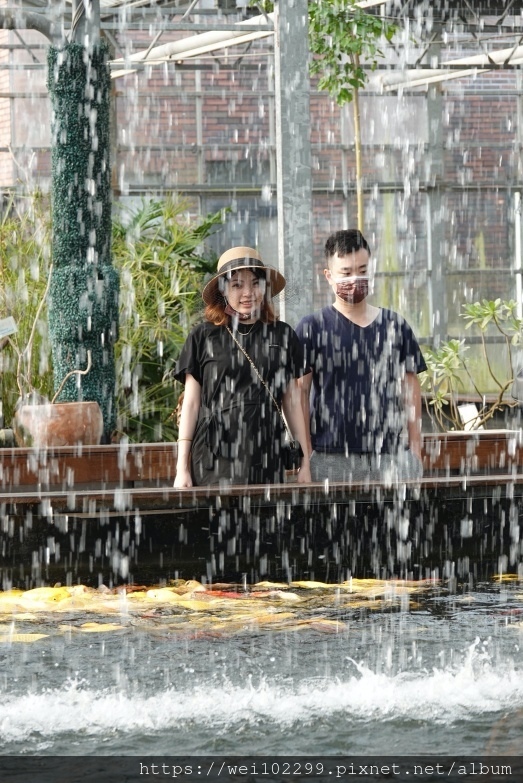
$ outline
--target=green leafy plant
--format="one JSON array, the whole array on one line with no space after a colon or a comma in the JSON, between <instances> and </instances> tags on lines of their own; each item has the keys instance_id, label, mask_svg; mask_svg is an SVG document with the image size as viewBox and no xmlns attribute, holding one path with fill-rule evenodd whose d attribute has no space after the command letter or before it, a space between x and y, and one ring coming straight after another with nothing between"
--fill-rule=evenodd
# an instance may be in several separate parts
<instances>
[{"instance_id":1,"label":"green leafy plant","mask_svg":"<svg viewBox=\"0 0 523 783\"><path fill-rule=\"evenodd\" d=\"M25 198L10 198L0 214L0 317L13 316L19 330L10 337L7 345L0 354L0 398L4 421L10 423L18 400L37 389L43 398L51 398L53 391L53 375L49 357L50 352L45 305L45 296L49 277L51 225L48 199L37 192Z\"/></svg>"},{"instance_id":2,"label":"green leafy plant","mask_svg":"<svg viewBox=\"0 0 523 783\"><path fill-rule=\"evenodd\" d=\"M440 430L465 429L458 407L460 395L472 392L477 398L477 415L467 422L467 427L473 430L483 426L498 412L518 404L506 396L514 381L515 369L515 352L523 343L523 320L517 314L517 302L495 299L464 305L460 315L466 322L466 329L474 329L479 333L481 349L481 366L482 376L486 374L490 385L495 391L488 402L479 379L478 361L474 370L470 355L470 348L465 339L452 339L442 343L437 349L426 348L424 354L428 370L420 375L422 389L426 394L426 404L429 414ZM488 342L487 337L491 333L500 339L507 355L506 372L502 374L495 369L494 356L500 353L500 342Z\"/></svg>"},{"instance_id":3,"label":"green leafy plant","mask_svg":"<svg viewBox=\"0 0 523 783\"><path fill-rule=\"evenodd\" d=\"M120 333L116 348L117 376L117 437L125 435L134 440L171 440L176 437L177 427L174 411L182 388L169 377L189 330L200 313L203 278L214 269L215 258L203 252L205 240L222 222L222 212L199 219L189 216L188 204L174 195L161 200L144 201L134 209L115 211L120 216L113 221L113 261L121 276L120 311ZM11 423L17 400L30 394L47 400L53 397L53 378L47 322L46 292L50 274L51 223L49 202L40 193L21 200L12 198L0 215L0 317L13 316L19 328L0 353L0 398L5 423Z\"/></svg>"},{"instance_id":4,"label":"green leafy plant","mask_svg":"<svg viewBox=\"0 0 523 783\"><path fill-rule=\"evenodd\" d=\"M197 220L188 218L188 203L172 196L160 201L144 201L136 208L125 212L113 222L113 250L115 266L120 269L120 333L116 348L117 378L118 433L140 441L172 440L176 438L177 426L174 414L180 390L170 378L170 373L178 357L188 332L201 310L201 292L204 276L213 270L215 258L202 253L204 240L222 223L222 212Z\"/></svg>"},{"instance_id":5,"label":"green leafy plant","mask_svg":"<svg viewBox=\"0 0 523 783\"><path fill-rule=\"evenodd\" d=\"M382 48L385 42L391 42L398 27L388 19L368 12L359 6L357 0L311 0L308 4L309 38L309 48L313 56L310 66L310 73L319 77L318 86L320 90L325 90L342 106L352 101L355 136L357 209L358 211L358 228L364 231L363 189L359 92L366 84L368 70L375 70L384 54ZM270 13L274 10L274 0L251 0L251 5Z\"/></svg>"}]
</instances>

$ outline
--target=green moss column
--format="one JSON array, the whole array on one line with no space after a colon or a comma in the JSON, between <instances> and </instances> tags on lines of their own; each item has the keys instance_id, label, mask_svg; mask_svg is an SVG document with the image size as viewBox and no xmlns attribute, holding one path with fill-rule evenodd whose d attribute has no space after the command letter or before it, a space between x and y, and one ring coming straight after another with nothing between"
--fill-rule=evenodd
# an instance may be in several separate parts
<instances>
[{"instance_id":1,"label":"green moss column","mask_svg":"<svg viewBox=\"0 0 523 783\"><path fill-rule=\"evenodd\" d=\"M86 375L69 378L60 395L60 401L90 400L100 403L104 419L104 440L108 440L116 421L114 344L117 338L118 322L118 274L112 265L111 246L111 190L109 120L110 98L110 79L106 47L103 43L90 49L74 42L60 49L50 47L48 62L48 82L53 108L52 192L53 230L53 267L49 298L49 328L56 390L68 371L87 368L87 351L92 354L92 370Z\"/></svg>"}]
</instances>

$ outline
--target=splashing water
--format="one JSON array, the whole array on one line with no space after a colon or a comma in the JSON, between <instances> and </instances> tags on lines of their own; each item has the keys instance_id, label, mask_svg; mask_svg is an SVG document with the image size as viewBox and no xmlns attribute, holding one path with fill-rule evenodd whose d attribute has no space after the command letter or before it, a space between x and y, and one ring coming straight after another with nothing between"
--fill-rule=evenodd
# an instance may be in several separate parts
<instances>
[{"instance_id":1,"label":"splashing water","mask_svg":"<svg viewBox=\"0 0 523 783\"><path fill-rule=\"evenodd\" d=\"M240 593L236 590L203 590L196 582L127 595L74 590L83 597L83 606L53 601L51 591L37 601L33 590L13 596L10 610L4 600L4 622L0 627L0 654L4 662L0 711L1 752L50 754L129 753L208 753L410 753L414 746L436 753L481 752L493 747L509 752L523 717L523 668L520 647L522 597L515 588L451 596L439 585L353 580L352 586L297 586Z\"/></svg>"}]
</instances>

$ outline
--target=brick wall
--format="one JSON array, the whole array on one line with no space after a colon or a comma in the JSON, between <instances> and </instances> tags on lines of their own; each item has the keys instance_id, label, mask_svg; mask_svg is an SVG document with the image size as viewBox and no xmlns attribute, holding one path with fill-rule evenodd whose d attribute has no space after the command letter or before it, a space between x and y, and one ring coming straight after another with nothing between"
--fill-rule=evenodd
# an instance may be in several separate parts
<instances>
[{"instance_id":1,"label":"brick wall","mask_svg":"<svg viewBox=\"0 0 523 783\"><path fill-rule=\"evenodd\" d=\"M504 270L513 262L514 234L512 187L521 181L520 136L516 73L500 70L471 79L450 82L442 87L442 173L435 181L435 159L428 147L427 95L423 92L400 96L361 94L361 115L366 213L366 232L375 252L378 271L396 274L390 289L378 278L377 291L386 299L390 294L427 336L430 332L429 281L426 270L430 252L428 205L436 184L441 190L442 212L433 218L444 223L444 239L433 264L442 264L448 276L449 325L455 326L460 302L511 294L512 280L506 273L494 274L489 270ZM172 65L142 70L114 81L116 140L113 180L119 196L168 189L204 195L203 208L234 205L229 236L263 242L274 243L275 203L275 140L273 134L272 67L267 42L257 42L245 58L230 54L200 61L211 66L200 70ZM354 131L351 105L341 109L324 93L319 93L312 87L311 108L312 180L314 193L312 223L317 276L315 300L319 307L328 295L321 276L323 243L330 232L356 223ZM13 185L22 169L30 183L47 183L50 173L49 134L49 104L45 88L45 69L0 73L0 93L21 92L28 97L0 100L0 147L12 144L20 167L15 168L9 154L0 153L0 186ZM133 51L147 48L151 37L146 33L134 40ZM19 62L31 62L27 52L19 49L12 56ZM165 32L161 44L174 36ZM9 55L0 49L2 63ZM46 54L40 49L36 55L43 60Z\"/></svg>"}]
</instances>

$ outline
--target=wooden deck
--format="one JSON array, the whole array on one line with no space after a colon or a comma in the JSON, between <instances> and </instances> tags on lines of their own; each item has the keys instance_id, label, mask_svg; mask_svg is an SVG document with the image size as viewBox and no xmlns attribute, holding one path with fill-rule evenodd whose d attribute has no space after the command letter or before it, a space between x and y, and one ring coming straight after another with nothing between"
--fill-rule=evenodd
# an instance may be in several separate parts
<instances>
[{"instance_id":1,"label":"wooden deck","mask_svg":"<svg viewBox=\"0 0 523 783\"><path fill-rule=\"evenodd\" d=\"M181 577L216 581L267 578L279 580L302 578L336 581L350 576L437 576L466 582L482 580L500 572L523 573L523 448L520 431L489 431L426 436L424 446L425 479L392 488L375 482L297 485L290 476L288 483L268 486L207 487L173 490L176 455L176 444L149 444L98 446L80 449L63 447L37 453L30 449L0 449L0 571L3 587L78 582L93 584L129 581L151 583Z\"/></svg>"}]
</instances>

